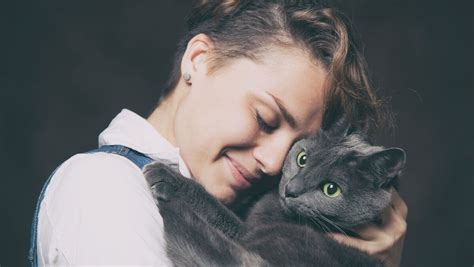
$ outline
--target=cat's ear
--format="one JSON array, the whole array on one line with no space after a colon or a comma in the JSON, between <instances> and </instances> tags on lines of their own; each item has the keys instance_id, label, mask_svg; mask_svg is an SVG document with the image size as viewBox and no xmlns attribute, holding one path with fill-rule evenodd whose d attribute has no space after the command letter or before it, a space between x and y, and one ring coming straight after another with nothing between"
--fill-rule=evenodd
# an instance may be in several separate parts
<instances>
[{"instance_id":1,"label":"cat's ear","mask_svg":"<svg viewBox=\"0 0 474 267\"><path fill-rule=\"evenodd\" d=\"M406 159L406 154L404 150L399 148L387 148L380 151L371 154L366 157L364 166L370 168L370 172L374 173L381 178L380 185L383 185L389 183L401 173L405 165Z\"/></svg>"},{"instance_id":2,"label":"cat's ear","mask_svg":"<svg viewBox=\"0 0 474 267\"><path fill-rule=\"evenodd\" d=\"M328 132L330 136L340 137L344 137L350 134L356 130L344 114L335 122L333 124L329 129Z\"/></svg>"}]
</instances>

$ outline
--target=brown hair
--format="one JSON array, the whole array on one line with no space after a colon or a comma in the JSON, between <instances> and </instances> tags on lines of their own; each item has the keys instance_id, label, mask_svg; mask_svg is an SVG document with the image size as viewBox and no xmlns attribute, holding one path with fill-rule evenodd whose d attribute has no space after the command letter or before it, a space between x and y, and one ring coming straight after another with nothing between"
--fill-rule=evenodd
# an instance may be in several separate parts
<instances>
[{"instance_id":1,"label":"brown hair","mask_svg":"<svg viewBox=\"0 0 474 267\"><path fill-rule=\"evenodd\" d=\"M213 58L210 62L210 70L216 70L233 59L243 57L258 61L261 52L270 45L297 45L311 54L318 62L322 64L328 73L328 89L325 101L325 111L323 117L323 128L328 127L344 114L356 127L366 130L374 129L383 124L387 113L383 112L381 101L377 98L368 76L367 66L360 47L360 42L356 37L349 21L343 14L321 1L287 0L198 0L194 6L188 19L188 31L178 44L178 50L175 57L173 68L162 97L166 97L177 85L181 75L180 64L188 42L194 36L200 33L206 34L214 43Z\"/></svg>"}]
</instances>

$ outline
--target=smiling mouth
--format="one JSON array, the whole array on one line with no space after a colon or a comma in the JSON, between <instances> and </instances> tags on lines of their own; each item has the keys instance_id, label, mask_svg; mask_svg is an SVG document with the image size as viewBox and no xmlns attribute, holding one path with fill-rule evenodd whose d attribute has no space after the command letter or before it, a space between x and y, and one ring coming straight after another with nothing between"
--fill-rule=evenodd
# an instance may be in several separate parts
<instances>
[{"instance_id":1,"label":"smiling mouth","mask_svg":"<svg viewBox=\"0 0 474 267\"><path fill-rule=\"evenodd\" d=\"M244 189L249 187L259 179L258 177L248 174L250 173L246 170L236 162L226 155L225 158L228 163L229 166L232 174L234 178L234 181L233 186L237 188L238 189Z\"/></svg>"}]
</instances>

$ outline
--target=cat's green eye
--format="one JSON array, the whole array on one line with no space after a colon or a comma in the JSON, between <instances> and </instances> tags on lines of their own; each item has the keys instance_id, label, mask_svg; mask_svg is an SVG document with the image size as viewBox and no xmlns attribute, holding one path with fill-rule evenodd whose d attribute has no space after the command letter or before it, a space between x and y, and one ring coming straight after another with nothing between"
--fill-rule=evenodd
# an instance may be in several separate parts
<instances>
[{"instance_id":1,"label":"cat's green eye","mask_svg":"<svg viewBox=\"0 0 474 267\"><path fill-rule=\"evenodd\" d=\"M340 195L341 194L341 190L339 186L337 184L330 182L328 182L323 185L322 190L325 195L329 197L334 198Z\"/></svg>"},{"instance_id":2,"label":"cat's green eye","mask_svg":"<svg viewBox=\"0 0 474 267\"><path fill-rule=\"evenodd\" d=\"M303 167L306 165L307 156L305 151L300 151L302 152L298 153L296 160L298 166L302 168Z\"/></svg>"}]
</instances>

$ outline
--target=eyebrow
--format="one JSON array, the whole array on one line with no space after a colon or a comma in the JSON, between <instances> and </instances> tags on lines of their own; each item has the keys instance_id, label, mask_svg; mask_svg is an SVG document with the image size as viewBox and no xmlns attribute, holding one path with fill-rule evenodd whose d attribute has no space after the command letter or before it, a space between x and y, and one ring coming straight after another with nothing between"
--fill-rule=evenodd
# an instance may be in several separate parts
<instances>
[{"instance_id":1,"label":"eyebrow","mask_svg":"<svg viewBox=\"0 0 474 267\"><path fill-rule=\"evenodd\" d=\"M288 111L280 99L271 94L272 93L267 92L273 99L277 105L285 120L292 128L297 128L297 124L296 120Z\"/></svg>"}]
</instances>

